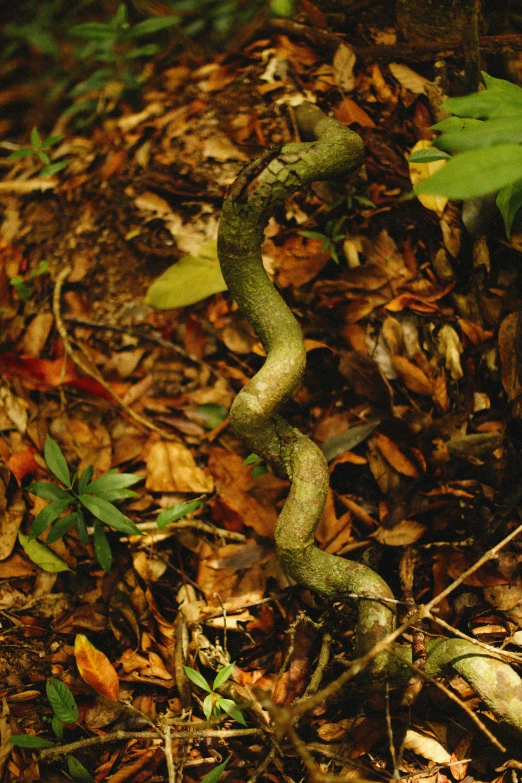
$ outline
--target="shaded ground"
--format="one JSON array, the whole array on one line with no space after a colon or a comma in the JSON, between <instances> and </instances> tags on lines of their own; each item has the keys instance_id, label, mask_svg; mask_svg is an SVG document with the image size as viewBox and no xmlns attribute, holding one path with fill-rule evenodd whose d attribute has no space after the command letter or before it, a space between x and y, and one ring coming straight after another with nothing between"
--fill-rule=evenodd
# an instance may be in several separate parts
<instances>
[{"instance_id":1,"label":"shaded ground","mask_svg":"<svg viewBox=\"0 0 522 783\"><path fill-rule=\"evenodd\" d=\"M222 780L303 780L303 762L293 743L271 736L266 698L285 708L304 693L318 664L326 685L351 658L353 615L342 606L322 606L286 580L274 554L273 530L288 485L265 465L243 463L248 454L228 428L227 412L237 391L262 363L262 348L225 291L204 299L199 277L185 282L195 304L159 312L143 301L148 285L178 258L196 255L215 237L221 199L241 164L267 146L296 139L291 106L297 96L310 97L363 135L367 166L351 183L320 184L291 198L269 226L264 250L266 265L304 328L309 358L305 380L284 414L322 445L331 465L331 492L316 538L329 552L363 560L388 580L405 614L409 602L426 603L520 525L520 319L521 293L520 234L508 242L494 220L481 240L463 231L458 207L409 199L411 187L406 156L417 140L430 138L443 93L430 62L414 72L403 63L355 62L346 46L333 55L287 34L264 29L239 53L197 65L188 56L157 70L134 108L123 100L81 134L67 116L57 117L54 132L66 134L51 158L71 161L55 179L42 179L32 158L11 165L0 194L3 211L0 281L2 339L0 409L0 532L1 686L4 704L0 766L3 781L63 780L66 765L6 744L10 734L52 735L44 682L50 675L68 684L79 706L79 725L65 728L64 743L121 730L142 732L171 719L175 773L166 769L160 741L147 736L80 748L74 753L98 780L198 781L224 758L232 757ZM434 780L514 780L520 766L519 741L498 724L464 682L455 677L449 685L507 748L501 753L448 697L429 683L409 711L377 694L367 697L352 684L300 720L299 734L325 772L382 781L391 774L389 712L400 775L425 775ZM17 542L18 530L27 533L45 501L23 490L31 479L49 480L42 454L47 433L60 445L73 471L93 464L95 478L113 468L144 477L136 497L120 507L146 534L129 539L110 531L115 564L108 575L73 530L50 547L72 570L55 573L40 569ZM520 545L515 539L470 576L439 605L439 618L476 639L517 652L521 636ZM217 723L218 736L205 736L199 689L190 689L181 664L200 669L209 683L228 658L236 663L227 695L242 706L251 734L231 720ZM80 678L73 652L76 635L83 634L107 656L120 678L120 704L106 700ZM193 498L203 501L194 513L156 532L157 512ZM19 275L31 286L26 302L11 280ZM29 279L43 260L50 262L45 274ZM211 244L208 277L217 273ZM317 661L320 649L329 653L327 663ZM318 231L331 241L301 235Z\"/></svg>"}]
</instances>

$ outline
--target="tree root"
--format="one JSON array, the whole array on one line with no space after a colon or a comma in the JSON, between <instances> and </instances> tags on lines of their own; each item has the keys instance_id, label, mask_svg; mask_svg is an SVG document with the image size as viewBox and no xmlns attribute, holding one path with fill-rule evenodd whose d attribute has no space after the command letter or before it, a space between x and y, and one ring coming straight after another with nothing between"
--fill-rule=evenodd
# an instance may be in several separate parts
<instances>
[{"instance_id":1,"label":"tree root","mask_svg":"<svg viewBox=\"0 0 522 783\"><path fill-rule=\"evenodd\" d=\"M314 534L324 506L329 480L327 464L321 451L310 439L291 426L276 413L282 402L290 396L300 381L305 368L305 350L301 330L291 312L271 283L263 267L261 253L264 229L275 209L289 195L310 182L349 175L363 164L363 145L359 136L309 103L303 103L295 112L301 135L316 141L289 144L268 151L241 171L224 202L218 238L218 252L223 274L230 291L263 343L267 357L264 365L237 396L231 409L230 418L233 429L252 450L271 462L290 478L291 488L277 524L276 545L283 569L290 578L331 601L353 601L353 593L359 594L355 650L358 657L366 654L395 629L396 620L392 594L387 584L369 567L321 551L315 544ZM441 638L428 645L426 674L437 677L452 668L468 681L498 719L522 730L522 680L510 666L472 642ZM369 663L364 676L371 687L381 687L387 676L396 680L404 668L385 651L374 657ZM396 650L405 658L402 648Z\"/></svg>"}]
</instances>

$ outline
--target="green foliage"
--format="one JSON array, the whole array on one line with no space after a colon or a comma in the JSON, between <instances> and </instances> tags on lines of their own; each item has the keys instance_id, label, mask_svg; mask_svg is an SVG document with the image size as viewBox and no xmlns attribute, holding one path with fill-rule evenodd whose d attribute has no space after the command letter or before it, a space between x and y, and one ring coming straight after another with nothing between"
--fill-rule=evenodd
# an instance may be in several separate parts
<instances>
[{"instance_id":1,"label":"green foliage","mask_svg":"<svg viewBox=\"0 0 522 783\"><path fill-rule=\"evenodd\" d=\"M173 309L190 305L202 300L216 293L228 290L223 278L217 258L217 244L215 240L211 240L203 245L197 256L187 255L181 258L177 263L170 267L152 283L147 292L145 302L149 305L158 309Z\"/></svg>"},{"instance_id":2,"label":"green foliage","mask_svg":"<svg viewBox=\"0 0 522 783\"><path fill-rule=\"evenodd\" d=\"M266 473L267 469L261 457L256 454L252 453L242 462L243 466L247 466L252 465L252 476L255 478Z\"/></svg>"},{"instance_id":3,"label":"green foliage","mask_svg":"<svg viewBox=\"0 0 522 783\"><path fill-rule=\"evenodd\" d=\"M93 467L89 465L79 477L76 473L72 477L64 455L57 443L48 434L44 449L44 458L49 469L65 488L50 482L33 482L26 488L29 492L50 501L36 516L26 541L22 543L28 556L44 568L42 561L55 553L35 539L52 524L46 542L52 544L75 526L80 539L85 545L89 539L85 517L85 511L94 517L94 547L97 559L106 572L110 571L112 564L112 553L103 525L130 535L141 535L140 529L115 506L114 502L137 496L135 491L128 489L142 479L137 475L120 473L115 469L92 481ZM48 567L44 570L58 570ZM51 555L44 554L41 548ZM68 510L68 514L61 516Z\"/></svg>"},{"instance_id":4,"label":"green foliage","mask_svg":"<svg viewBox=\"0 0 522 783\"><path fill-rule=\"evenodd\" d=\"M293 0L270 0L270 9L273 15L277 17L287 18L291 18L293 11Z\"/></svg>"},{"instance_id":5,"label":"green foliage","mask_svg":"<svg viewBox=\"0 0 522 783\"><path fill-rule=\"evenodd\" d=\"M9 280L9 284L14 288L18 296L23 302L27 302L31 298L33 291L33 287L30 281L46 273L49 267L49 262L43 259L39 264L37 269L24 276L15 276Z\"/></svg>"},{"instance_id":6,"label":"green foliage","mask_svg":"<svg viewBox=\"0 0 522 783\"><path fill-rule=\"evenodd\" d=\"M475 198L498 192L496 203L504 221L506 232L509 239L515 217L522 206L522 88L507 81L492 77L483 72L486 89L463 97L447 99L442 108L455 114L432 127L441 133L434 143L441 153L431 150L422 150L410 156L409 162L427 162L445 157L450 153L456 153L442 169L416 187L415 192L445 196L458 200Z\"/></svg>"},{"instance_id":7,"label":"green foliage","mask_svg":"<svg viewBox=\"0 0 522 783\"><path fill-rule=\"evenodd\" d=\"M298 232L302 237L320 240L322 241L321 250L329 252L331 258L338 264L340 263L336 247L337 242L344 240L346 233L343 229L344 224L349 217L344 215L336 220L332 219L328 220L324 233L314 231L302 230Z\"/></svg>"},{"instance_id":8,"label":"green foliage","mask_svg":"<svg viewBox=\"0 0 522 783\"><path fill-rule=\"evenodd\" d=\"M57 135L42 139L37 127L33 127L30 136L30 146L19 149L13 152L9 156L10 159L17 159L29 156L34 156L43 166L39 172L40 176L52 176L62 170L68 165L70 161L60 161L52 164L50 157L46 150L60 142L64 138L63 135Z\"/></svg>"},{"instance_id":9,"label":"green foliage","mask_svg":"<svg viewBox=\"0 0 522 783\"><path fill-rule=\"evenodd\" d=\"M164 527L180 519L196 510L202 505L202 501L198 500L193 501L181 502L171 507L165 509L161 511L156 520L158 528Z\"/></svg>"},{"instance_id":10,"label":"green foliage","mask_svg":"<svg viewBox=\"0 0 522 783\"><path fill-rule=\"evenodd\" d=\"M203 690L208 694L205 698L203 704L203 711L208 721L214 715L218 715L224 712L241 724L245 726L247 725L243 715L233 700L222 697L217 691L231 676L235 663L230 663L218 671L213 683L212 688L199 672L188 666L183 666L186 675L192 682Z\"/></svg>"},{"instance_id":11,"label":"green foliage","mask_svg":"<svg viewBox=\"0 0 522 783\"><path fill-rule=\"evenodd\" d=\"M229 756L225 761L218 765L216 767L203 777L201 783L218 783L231 757Z\"/></svg>"},{"instance_id":12,"label":"green foliage","mask_svg":"<svg viewBox=\"0 0 522 783\"><path fill-rule=\"evenodd\" d=\"M60 680L51 677L46 680L46 694L53 711L51 726L54 733L59 740L63 740L63 732L64 724L73 724L78 721L79 713L74 697L68 686ZM20 735L13 735L9 738L9 742L16 746L24 748L39 748L52 747L56 743L39 736L24 734ZM93 783L94 778L82 764L74 756L68 755L68 770L72 778L80 783Z\"/></svg>"}]
</instances>

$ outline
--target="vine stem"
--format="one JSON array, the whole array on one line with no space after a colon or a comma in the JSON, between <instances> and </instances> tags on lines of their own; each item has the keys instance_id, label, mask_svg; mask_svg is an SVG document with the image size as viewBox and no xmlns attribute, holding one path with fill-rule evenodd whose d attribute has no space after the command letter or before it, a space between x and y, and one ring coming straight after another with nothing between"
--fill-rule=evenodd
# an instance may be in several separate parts
<instances>
[{"instance_id":1,"label":"vine stem","mask_svg":"<svg viewBox=\"0 0 522 783\"><path fill-rule=\"evenodd\" d=\"M292 394L302 378L306 359L302 332L295 318L270 281L263 267L261 251L265 228L270 217L287 196L313 181L347 176L357 170L363 162L363 143L356 134L309 103L304 103L296 109L296 120L302 137L312 140L269 150L242 169L224 202L218 237L218 253L223 275L231 293L261 340L267 357L263 366L236 397L230 412L231 426L250 449L272 463L290 478L291 486L276 527L276 546L283 569L289 578L330 600L355 602L359 611L354 643L356 659L345 680L363 671L367 685L376 688L382 687L388 677L398 681L408 677L408 655L402 647L394 648L405 664L397 663L386 647L413 622L426 616L442 597L435 597L426 607L417 611L401 629L395 630L396 613L391 590L381 577L365 565L323 552L315 545L315 531L324 507L329 480L327 463L321 451L310 439L287 423L277 412L282 403ZM426 672L428 676L440 676L450 667L467 679L498 718L522 730L522 681L510 666L471 642L460 639L436 639L428 645ZM313 702L313 696L300 704Z\"/></svg>"}]
</instances>

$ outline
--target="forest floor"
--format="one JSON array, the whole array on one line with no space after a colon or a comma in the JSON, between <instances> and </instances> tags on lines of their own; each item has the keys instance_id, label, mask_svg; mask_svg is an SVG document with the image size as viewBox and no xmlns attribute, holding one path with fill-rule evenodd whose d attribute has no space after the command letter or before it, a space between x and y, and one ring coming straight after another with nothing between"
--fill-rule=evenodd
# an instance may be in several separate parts
<instances>
[{"instance_id":1,"label":"forest floor","mask_svg":"<svg viewBox=\"0 0 522 783\"><path fill-rule=\"evenodd\" d=\"M430 139L451 74L462 65L456 54L437 66L426 56L393 61L394 29L371 33L389 52L356 57L349 45L320 35L321 14L310 2L307 35L290 23L254 31L241 49L205 60L185 52L151 69L150 78L134 103L108 86L97 96L99 113L81 130L63 109L43 119L31 82L0 93L3 104L23 100L26 134L35 123L64 139L48 148L52 162L69 161L61 172L43 177L36 155L2 162L0 250L0 695L0 780L55 783L70 778L121 783L128 780L196 783L213 770L222 781L377 780L516 781L522 768L519 743L459 676L445 681L460 705L430 681L407 710L394 693L366 695L355 680L300 718L296 733L273 734L274 722L303 695L316 671L323 686L340 676L352 658L354 612L289 585L277 559L272 536L289 483L249 453L229 429L228 412L236 393L264 362L261 343L224 289L215 248L221 201L242 164L267 147L298 140L292 109L301 98L312 100L363 136L367 164L350 182L320 183L291 197L267 227L264 265L303 327L309 362L303 383L285 407L284 416L321 446L330 464L331 488L316 538L321 549L369 564L391 585L403 620L413 605L425 603L466 575L438 605L438 618L468 637L516 653L522 643L522 548L514 535L489 557L487 553L520 526L522 234L507 240L499 220L473 238L462 226L460 205L433 198L422 204L413 196L407 156L417 141ZM71 472L93 468L95 480L113 470L139 476L132 495L114 503L143 532L140 537L108 528L100 546L112 550L112 567L75 526L45 547L50 525L32 543L26 536L48 500L26 490L31 481L53 481L53 457L44 452L47 435L61 448ZM223 712L205 723L202 688L190 682L182 665L199 670L208 684L228 661L235 664L222 692L242 710L246 727ZM78 708L77 720L62 720L62 739L52 729L56 679L69 687L61 692L62 715L71 693ZM64 744L76 760L68 762L52 748L14 746L8 737L25 734ZM416 627L428 636L452 633L434 621ZM14 140L11 120L2 129Z\"/></svg>"}]
</instances>

